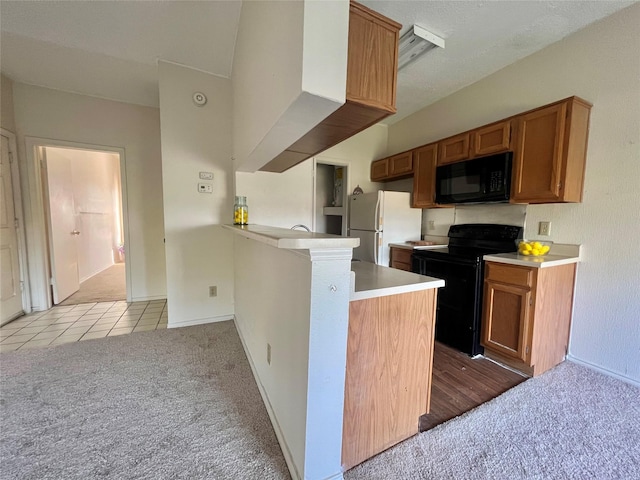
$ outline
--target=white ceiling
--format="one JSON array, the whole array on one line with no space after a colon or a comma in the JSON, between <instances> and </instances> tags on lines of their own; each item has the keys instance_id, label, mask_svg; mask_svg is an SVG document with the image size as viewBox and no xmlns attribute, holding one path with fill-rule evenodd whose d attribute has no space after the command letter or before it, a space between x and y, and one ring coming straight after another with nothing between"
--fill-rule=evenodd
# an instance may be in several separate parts
<instances>
[{"instance_id":1,"label":"white ceiling","mask_svg":"<svg viewBox=\"0 0 640 480\"><path fill-rule=\"evenodd\" d=\"M38 2L1 0L0 7L1 43L0 67L3 73L16 81L148 106L158 106L157 59L167 60L224 77L231 75L234 48L242 1L56 1ZM401 71L398 76L397 105L399 112L388 120L392 123L570 34L635 2L631 1L457 1L361 0L363 4L403 24L403 32L415 23L446 39L446 48L433 50Z\"/></svg>"}]
</instances>

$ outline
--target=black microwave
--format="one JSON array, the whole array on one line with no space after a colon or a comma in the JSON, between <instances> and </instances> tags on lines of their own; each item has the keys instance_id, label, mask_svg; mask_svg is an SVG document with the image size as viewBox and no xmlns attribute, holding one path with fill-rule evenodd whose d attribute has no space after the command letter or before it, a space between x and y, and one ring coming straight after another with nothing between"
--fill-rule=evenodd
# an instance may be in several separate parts
<instances>
[{"instance_id":1,"label":"black microwave","mask_svg":"<svg viewBox=\"0 0 640 480\"><path fill-rule=\"evenodd\" d=\"M510 194L512 163L513 152L502 153L436 167L435 202L441 204L470 203L499 202L505 202L509 200Z\"/></svg>"}]
</instances>

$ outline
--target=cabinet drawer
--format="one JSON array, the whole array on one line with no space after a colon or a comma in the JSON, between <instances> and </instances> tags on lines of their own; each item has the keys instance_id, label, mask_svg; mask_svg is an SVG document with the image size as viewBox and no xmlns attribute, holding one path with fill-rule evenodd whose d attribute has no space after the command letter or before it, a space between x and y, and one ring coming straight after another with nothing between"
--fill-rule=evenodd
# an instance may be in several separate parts
<instances>
[{"instance_id":1,"label":"cabinet drawer","mask_svg":"<svg viewBox=\"0 0 640 480\"><path fill-rule=\"evenodd\" d=\"M489 280L514 285L518 285L527 287L531 287L533 283L533 272L530 268L506 265L497 263L487 262L486 267L486 279Z\"/></svg>"}]
</instances>

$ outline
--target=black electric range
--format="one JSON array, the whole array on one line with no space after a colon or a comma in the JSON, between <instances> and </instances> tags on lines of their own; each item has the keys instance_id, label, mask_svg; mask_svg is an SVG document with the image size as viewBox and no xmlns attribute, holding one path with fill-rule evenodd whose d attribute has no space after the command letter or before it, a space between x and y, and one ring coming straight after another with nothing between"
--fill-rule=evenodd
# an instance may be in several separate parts
<instances>
[{"instance_id":1,"label":"black electric range","mask_svg":"<svg viewBox=\"0 0 640 480\"><path fill-rule=\"evenodd\" d=\"M483 224L451 225L448 233L449 243L448 247L413 251L412 258L412 272L443 279L446 286L438 290L435 337L438 341L458 349L472 356L483 353L483 348L480 344L484 270L483 256L487 254L513 252L517 250L515 240L522 238L523 228L511 225Z\"/></svg>"}]
</instances>

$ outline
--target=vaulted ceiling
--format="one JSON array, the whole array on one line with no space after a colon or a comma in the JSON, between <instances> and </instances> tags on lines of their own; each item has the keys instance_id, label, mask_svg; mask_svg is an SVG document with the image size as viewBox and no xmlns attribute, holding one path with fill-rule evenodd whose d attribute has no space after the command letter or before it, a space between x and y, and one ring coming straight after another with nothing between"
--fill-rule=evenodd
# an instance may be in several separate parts
<instances>
[{"instance_id":1,"label":"vaulted ceiling","mask_svg":"<svg viewBox=\"0 0 640 480\"><path fill-rule=\"evenodd\" d=\"M231 77L235 42L242 4L241 0L219 1L17 1L1 0L0 5L0 70L15 81L142 105L158 106L157 59L167 60L223 77ZM629 1L456 1L361 0L363 4L403 24L402 33L415 23L446 39L445 49L435 49L399 72L397 98L398 113L388 120L392 123L549 45L580 29L633 3Z\"/></svg>"}]
</instances>

